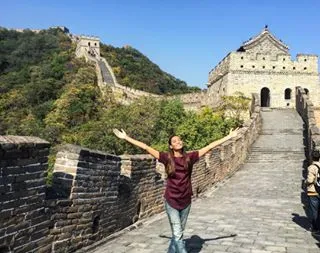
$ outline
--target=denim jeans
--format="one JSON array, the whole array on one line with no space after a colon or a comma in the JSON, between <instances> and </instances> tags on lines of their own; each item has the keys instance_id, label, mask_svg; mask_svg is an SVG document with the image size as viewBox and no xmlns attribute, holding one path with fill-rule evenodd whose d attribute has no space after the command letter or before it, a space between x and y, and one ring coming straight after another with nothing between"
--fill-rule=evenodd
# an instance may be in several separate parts
<instances>
[{"instance_id":1,"label":"denim jeans","mask_svg":"<svg viewBox=\"0 0 320 253\"><path fill-rule=\"evenodd\" d=\"M185 242L183 240L183 234L187 220L188 216L191 206L191 204L184 209L182 210L178 210L172 207L165 200L165 205L166 213L167 213L170 225L171 226L172 236L168 250L168 253L187 253L185 246Z\"/></svg>"},{"instance_id":2,"label":"denim jeans","mask_svg":"<svg viewBox=\"0 0 320 253\"><path fill-rule=\"evenodd\" d=\"M318 196L309 196L310 212L312 220L312 226L313 230L320 230L320 220L319 213L320 201L320 197Z\"/></svg>"}]
</instances>

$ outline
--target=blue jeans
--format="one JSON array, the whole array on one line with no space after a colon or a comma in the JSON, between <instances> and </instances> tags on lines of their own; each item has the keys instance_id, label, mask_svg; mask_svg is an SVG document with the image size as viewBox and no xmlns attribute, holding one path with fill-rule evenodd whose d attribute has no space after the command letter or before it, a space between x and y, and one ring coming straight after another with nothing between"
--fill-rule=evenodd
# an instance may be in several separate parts
<instances>
[{"instance_id":1,"label":"blue jeans","mask_svg":"<svg viewBox=\"0 0 320 253\"><path fill-rule=\"evenodd\" d=\"M319 213L320 201L320 197L318 196L309 196L310 211L312 222L312 226L313 230L320 230L320 220Z\"/></svg>"},{"instance_id":2,"label":"blue jeans","mask_svg":"<svg viewBox=\"0 0 320 253\"><path fill-rule=\"evenodd\" d=\"M183 240L183 234L187 220L188 216L191 206L191 204L182 210L178 210L172 207L165 200L165 207L168 217L171 228L172 233L172 237L170 243L168 251L168 253L187 253L185 246L185 242Z\"/></svg>"}]
</instances>

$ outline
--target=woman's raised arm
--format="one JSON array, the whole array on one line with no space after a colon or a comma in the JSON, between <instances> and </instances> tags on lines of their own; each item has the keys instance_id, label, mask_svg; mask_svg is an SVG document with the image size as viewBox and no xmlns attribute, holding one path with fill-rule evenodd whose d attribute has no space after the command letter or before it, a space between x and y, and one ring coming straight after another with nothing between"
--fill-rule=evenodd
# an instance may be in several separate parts
<instances>
[{"instance_id":1,"label":"woman's raised arm","mask_svg":"<svg viewBox=\"0 0 320 253\"><path fill-rule=\"evenodd\" d=\"M199 157L203 156L204 155L209 151L220 144L224 142L237 135L237 132L238 128L233 131L231 128L229 135L226 136L218 140L214 141L198 151L199 153Z\"/></svg>"},{"instance_id":2,"label":"woman's raised arm","mask_svg":"<svg viewBox=\"0 0 320 253\"><path fill-rule=\"evenodd\" d=\"M114 134L118 137L118 138L123 139L136 146L141 148L145 150L150 154L157 159L159 159L160 155L159 151L156 150L149 146L144 143L134 139L128 136L122 128L120 132L118 129L113 129Z\"/></svg>"}]
</instances>

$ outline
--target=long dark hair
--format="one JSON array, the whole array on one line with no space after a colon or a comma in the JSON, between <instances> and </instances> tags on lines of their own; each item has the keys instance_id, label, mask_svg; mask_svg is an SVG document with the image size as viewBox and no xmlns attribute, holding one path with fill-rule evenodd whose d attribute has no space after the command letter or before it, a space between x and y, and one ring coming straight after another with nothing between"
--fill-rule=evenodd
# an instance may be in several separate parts
<instances>
[{"instance_id":1,"label":"long dark hair","mask_svg":"<svg viewBox=\"0 0 320 253\"><path fill-rule=\"evenodd\" d=\"M173 150L170 148L173 136L174 137L178 135L171 135L168 140L168 150L169 148L168 156L168 160L169 160L165 167L166 174L169 176L173 174L175 171L174 154ZM187 154L184 149L184 147L183 146L182 151L183 158L185 161L185 169L190 170L191 170L191 166L189 166L190 160L190 159L187 155Z\"/></svg>"}]
</instances>

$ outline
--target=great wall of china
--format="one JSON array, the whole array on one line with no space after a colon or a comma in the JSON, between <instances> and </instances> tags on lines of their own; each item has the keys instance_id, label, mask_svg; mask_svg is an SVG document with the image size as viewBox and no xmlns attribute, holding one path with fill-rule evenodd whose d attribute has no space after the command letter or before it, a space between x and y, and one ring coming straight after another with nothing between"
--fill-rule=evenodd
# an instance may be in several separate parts
<instances>
[{"instance_id":1,"label":"great wall of china","mask_svg":"<svg viewBox=\"0 0 320 253\"><path fill-rule=\"evenodd\" d=\"M93 244L102 240L108 236L129 226L163 211L162 194L164 188L163 169L150 155L137 155L115 156L101 152L72 145L61 146L58 152L53 174L53 183L51 187L46 186L46 176L50 143L35 137L15 136L0 136L0 205L0 253L39 252L70 252L84 250ZM261 129L260 99L258 94L253 94L250 116L236 137L218 146L198 162L194 171L193 180L195 198L214 185L229 177L240 168L246 159L251 145L257 138ZM308 152L315 148L320 148L320 132L316 124L315 109L304 88L296 86L295 107L305 122L307 131ZM99 83L102 93L107 80L112 81L114 91L122 92L127 91L126 96L133 99L139 96L148 94L119 86L111 71L106 79L99 61L109 70L108 64L102 60L86 53L85 58L96 63ZM199 106L197 101L202 99L200 94L193 104L194 109Z\"/></svg>"}]
</instances>

